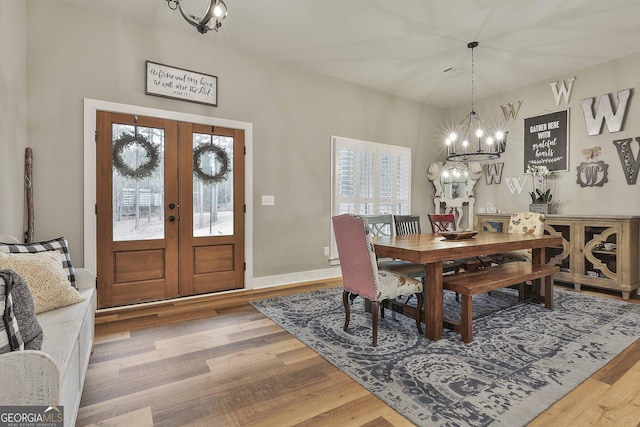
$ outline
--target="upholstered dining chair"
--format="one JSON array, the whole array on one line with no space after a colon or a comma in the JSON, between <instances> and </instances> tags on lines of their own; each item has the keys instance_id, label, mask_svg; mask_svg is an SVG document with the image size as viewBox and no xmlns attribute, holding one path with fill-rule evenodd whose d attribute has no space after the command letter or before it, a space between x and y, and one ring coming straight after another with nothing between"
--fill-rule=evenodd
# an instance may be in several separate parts
<instances>
[{"instance_id":1,"label":"upholstered dining chair","mask_svg":"<svg viewBox=\"0 0 640 427\"><path fill-rule=\"evenodd\" d=\"M521 212L519 213L513 213L510 218L508 229L508 233L527 234L539 237L544 234L544 229L545 215L531 212ZM531 261L531 250L522 250L492 255L491 258L493 263L501 264L518 261Z\"/></svg>"},{"instance_id":2,"label":"upholstered dining chair","mask_svg":"<svg viewBox=\"0 0 640 427\"><path fill-rule=\"evenodd\" d=\"M544 226L545 218L544 214L524 211L526 212L513 213L510 218L508 229L508 233L523 234L527 234L539 237L544 234ZM497 264L503 264L513 262L532 262L532 257L531 250L523 250L490 255L491 262ZM515 286L518 290L521 299L524 295L525 283L524 283ZM544 296L544 289L539 289L540 296Z\"/></svg>"},{"instance_id":3,"label":"upholstered dining chair","mask_svg":"<svg viewBox=\"0 0 640 427\"><path fill-rule=\"evenodd\" d=\"M336 243L341 267L343 283L343 302L345 313L345 322L342 330L347 331L350 320L350 302L352 295L363 297L371 303L372 326L372 345L377 347L378 317L381 305L385 300L414 295L418 298L416 310L416 324L418 331L422 335L421 316L423 304L422 283L418 280L403 274L387 270L378 269L371 231L364 217L351 214L343 214L332 218Z\"/></svg>"}]
</instances>

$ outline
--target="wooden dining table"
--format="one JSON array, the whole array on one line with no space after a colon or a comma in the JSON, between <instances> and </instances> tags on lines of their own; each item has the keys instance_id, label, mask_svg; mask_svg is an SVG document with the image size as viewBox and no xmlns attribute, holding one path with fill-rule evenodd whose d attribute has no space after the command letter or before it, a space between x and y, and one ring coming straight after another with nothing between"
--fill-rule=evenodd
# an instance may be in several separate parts
<instances>
[{"instance_id":1,"label":"wooden dining table","mask_svg":"<svg viewBox=\"0 0 640 427\"><path fill-rule=\"evenodd\" d=\"M540 237L512 233L480 232L472 238L456 240L445 239L438 233L396 236L383 236L374 238L375 251L377 256L387 257L419 263L425 265L424 298L425 313L424 318L426 337L432 340L442 339L443 325L443 261L522 250L530 249L532 257L532 266L541 266L545 261L545 247L562 245L562 237L546 235Z\"/></svg>"}]
</instances>

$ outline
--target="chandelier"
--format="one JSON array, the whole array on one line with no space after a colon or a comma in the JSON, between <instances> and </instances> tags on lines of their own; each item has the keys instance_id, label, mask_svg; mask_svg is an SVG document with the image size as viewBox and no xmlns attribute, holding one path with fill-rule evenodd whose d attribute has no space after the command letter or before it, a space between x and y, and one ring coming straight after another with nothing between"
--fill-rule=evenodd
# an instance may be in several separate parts
<instances>
[{"instance_id":1,"label":"chandelier","mask_svg":"<svg viewBox=\"0 0 640 427\"><path fill-rule=\"evenodd\" d=\"M202 14L195 15L192 11L183 9L183 3L191 4L191 7L196 8L195 4L198 1L192 0L166 0L169 8L172 10L178 9L186 21L195 27L199 33L204 34L211 30L217 31L222 25L221 21L225 19L227 15L227 7L223 0L200 0Z\"/></svg>"},{"instance_id":2,"label":"chandelier","mask_svg":"<svg viewBox=\"0 0 640 427\"><path fill-rule=\"evenodd\" d=\"M470 161L491 160L499 158L504 149L507 137L506 133L500 130L497 131L492 134L488 132L484 123L474 108L474 94L475 90L474 79L475 64L474 59L474 48L478 46L478 41L468 43L467 47L471 49L471 111L446 138L445 142L447 149L445 160L450 161Z\"/></svg>"}]
</instances>

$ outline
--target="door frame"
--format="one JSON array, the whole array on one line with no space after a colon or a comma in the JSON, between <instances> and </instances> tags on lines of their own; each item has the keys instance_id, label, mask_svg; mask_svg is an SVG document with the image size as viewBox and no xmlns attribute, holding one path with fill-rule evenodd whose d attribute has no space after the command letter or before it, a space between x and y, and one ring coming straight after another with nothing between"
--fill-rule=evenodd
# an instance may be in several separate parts
<instances>
[{"instance_id":1,"label":"door frame","mask_svg":"<svg viewBox=\"0 0 640 427\"><path fill-rule=\"evenodd\" d=\"M95 141L96 123L96 114L98 110L141 115L229 128L241 129L244 131L245 155L245 203L246 207L244 248L246 267L244 273L244 289L253 289L253 166L253 144L252 123L231 120L138 106L84 98L84 183L83 196L84 266L90 270L96 273L97 257L97 224L95 211L96 197L96 145ZM220 292L238 292L236 291L222 291Z\"/></svg>"}]
</instances>

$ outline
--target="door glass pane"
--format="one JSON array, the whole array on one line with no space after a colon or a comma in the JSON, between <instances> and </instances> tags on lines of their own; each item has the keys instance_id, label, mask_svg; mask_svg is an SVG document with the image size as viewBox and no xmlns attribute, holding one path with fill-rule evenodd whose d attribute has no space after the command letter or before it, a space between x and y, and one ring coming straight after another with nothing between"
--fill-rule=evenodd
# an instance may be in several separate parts
<instances>
[{"instance_id":1,"label":"door glass pane","mask_svg":"<svg viewBox=\"0 0 640 427\"><path fill-rule=\"evenodd\" d=\"M234 213L233 176L232 170L233 162L233 137L193 133L193 233L195 237L229 235L234 235L233 211Z\"/></svg>"},{"instance_id":2,"label":"door glass pane","mask_svg":"<svg viewBox=\"0 0 640 427\"><path fill-rule=\"evenodd\" d=\"M113 143L113 170L112 174L113 194L113 241L119 241L163 239L165 234L164 227L164 130L160 129L113 123L112 127Z\"/></svg>"}]
</instances>

